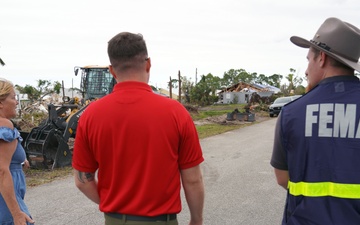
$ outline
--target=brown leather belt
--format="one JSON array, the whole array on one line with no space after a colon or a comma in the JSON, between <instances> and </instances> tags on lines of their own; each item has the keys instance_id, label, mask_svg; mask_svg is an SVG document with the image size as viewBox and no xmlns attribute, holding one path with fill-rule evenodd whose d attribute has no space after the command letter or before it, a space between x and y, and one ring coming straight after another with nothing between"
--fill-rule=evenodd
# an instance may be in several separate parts
<instances>
[{"instance_id":1,"label":"brown leather belt","mask_svg":"<svg viewBox=\"0 0 360 225\"><path fill-rule=\"evenodd\" d=\"M115 213L104 213L107 215L111 217L119 219L123 219L125 216L125 220L132 221L153 221L151 222L160 221L169 221L174 220L177 218L177 214L166 214L152 217L148 216L138 216L130 215Z\"/></svg>"}]
</instances>

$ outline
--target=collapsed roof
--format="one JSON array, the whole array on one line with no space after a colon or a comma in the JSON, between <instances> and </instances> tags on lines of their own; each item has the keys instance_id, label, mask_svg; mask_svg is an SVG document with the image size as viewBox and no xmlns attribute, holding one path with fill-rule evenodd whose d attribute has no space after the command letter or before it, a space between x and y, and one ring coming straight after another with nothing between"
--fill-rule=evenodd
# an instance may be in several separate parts
<instances>
[{"instance_id":1,"label":"collapsed roof","mask_svg":"<svg viewBox=\"0 0 360 225\"><path fill-rule=\"evenodd\" d=\"M269 85L255 84L251 84L243 82L240 82L238 83L226 88L226 89L219 91L219 93L228 92L272 92L276 93L280 92L280 89Z\"/></svg>"}]
</instances>

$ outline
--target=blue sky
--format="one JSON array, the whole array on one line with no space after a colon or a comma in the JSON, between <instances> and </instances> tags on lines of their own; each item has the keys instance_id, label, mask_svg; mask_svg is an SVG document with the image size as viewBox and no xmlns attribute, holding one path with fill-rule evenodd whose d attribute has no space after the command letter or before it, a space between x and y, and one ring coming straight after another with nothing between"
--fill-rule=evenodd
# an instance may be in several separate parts
<instances>
[{"instance_id":1,"label":"blue sky","mask_svg":"<svg viewBox=\"0 0 360 225\"><path fill-rule=\"evenodd\" d=\"M109 0L98 1L92 0L62 1L28 0L2 0L0 10L0 56L7 65L0 67L0 76L23 86L27 84L35 85L37 80L41 79L64 82L66 87L79 86L81 80L74 75L73 68L77 66L94 65L109 65L106 49L108 40L119 32L126 31L143 34L147 43L149 55L152 60L150 84L164 89L170 77L177 78L178 70L183 75L195 82L195 73L197 69L198 78L211 72L214 76L222 77L225 72L231 69L244 69L249 72L268 75L277 74L288 75L290 67L296 69L299 76L303 76L307 65L306 50L295 46L289 40L290 36L297 35L310 40L327 17L336 17L360 27L360 0L305 0L299 1L277 0L254 0L250 1L234 0L211 1L207 0L175 0L171 1L159 0L135 0L131 1Z\"/></svg>"}]
</instances>

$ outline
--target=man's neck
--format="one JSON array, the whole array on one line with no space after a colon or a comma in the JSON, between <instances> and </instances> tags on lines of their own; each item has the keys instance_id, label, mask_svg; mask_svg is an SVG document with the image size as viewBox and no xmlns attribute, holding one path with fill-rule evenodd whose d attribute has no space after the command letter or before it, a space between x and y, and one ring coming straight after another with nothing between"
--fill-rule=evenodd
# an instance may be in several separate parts
<instances>
[{"instance_id":1,"label":"man's neck","mask_svg":"<svg viewBox=\"0 0 360 225\"><path fill-rule=\"evenodd\" d=\"M329 69L324 72L323 79L336 76L349 76L354 75L354 70L352 70L341 68L335 67L331 67L331 69Z\"/></svg>"}]
</instances>

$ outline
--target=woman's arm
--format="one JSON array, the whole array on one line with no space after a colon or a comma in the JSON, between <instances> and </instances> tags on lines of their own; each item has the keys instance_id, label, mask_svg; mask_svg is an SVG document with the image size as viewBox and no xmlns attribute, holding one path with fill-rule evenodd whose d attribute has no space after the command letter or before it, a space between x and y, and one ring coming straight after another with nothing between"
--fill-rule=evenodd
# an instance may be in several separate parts
<instances>
[{"instance_id":1,"label":"woman's arm","mask_svg":"<svg viewBox=\"0 0 360 225\"><path fill-rule=\"evenodd\" d=\"M28 215L21 211L16 198L15 194L13 181L11 173L9 168L11 160L16 148L17 140L10 142L5 142L4 140L0 140L0 192L5 201L8 208L13 217L15 225L20 224L24 224L25 221L32 223L34 222Z\"/></svg>"}]
</instances>

